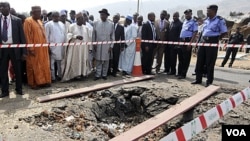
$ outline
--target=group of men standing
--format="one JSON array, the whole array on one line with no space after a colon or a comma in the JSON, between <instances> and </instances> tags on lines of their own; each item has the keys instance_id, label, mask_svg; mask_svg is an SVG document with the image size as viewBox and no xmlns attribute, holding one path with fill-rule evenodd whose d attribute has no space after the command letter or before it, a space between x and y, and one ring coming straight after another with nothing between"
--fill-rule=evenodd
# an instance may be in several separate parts
<instances>
[{"instance_id":1,"label":"group of men standing","mask_svg":"<svg viewBox=\"0 0 250 141\"><path fill-rule=\"evenodd\" d=\"M149 43L142 43L142 68L144 74L152 74L152 67L154 57L156 57L156 65L154 68L156 69L156 73L159 73L162 62L162 57L164 52L164 72L170 75L176 75L180 79L185 79L189 66L191 58L192 50L191 44L196 42L203 43L213 43L217 44L221 38L227 34L227 29L225 21L223 18L217 15L218 5L209 5L207 8L207 18L203 22L201 29L197 37L198 29L198 23L196 19L192 18L192 10L188 9L184 11L185 19L182 23L180 20L178 11L173 14L173 21L169 22L166 17L167 13L165 10L162 11L159 20L155 21L155 17L154 13L149 13L148 16L149 21L146 22L142 27L142 40L151 40L181 42L185 42L185 45L178 45L174 44L168 45ZM202 77L204 73L204 67L207 74L206 87L213 83L214 75L214 68L218 52L218 47L213 47L199 46L198 48L196 68L196 80L191 83L194 84L198 84L202 83ZM176 72L177 55L178 57L178 68Z\"/></svg>"},{"instance_id":2,"label":"group of men standing","mask_svg":"<svg viewBox=\"0 0 250 141\"><path fill-rule=\"evenodd\" d=\"M82 44L82 42L99 42L119 40L134 40L137 36L137 29L134 25L132 26L133 16L127 16L125 24L125 28L118 23L120 17L119 16L117 22L108 20L108 16L110 16L107 9L103 9L99 11L101 21L91 22L88 21L88 12L84 10L78 13L71 12L70 20L67 19L67 11L63 10L59 12L55 11L50 12L47 18L42 15L41 6L32 6L30 14L32 15L23 21L10 13L10 4L7 2L0 2L1 12L1 44L35 44L34 47L22 48L4 48L0 49L1 81L2 94L1 92L0 97L5 97L9 95L9 79L8 75L9 61L13 65L16 83L16 94L23 95L22 86L22 73L27 73L27 84L33 89L37 89L43 87L47 87L51 86L51 83L58 80L67 81L74 79L80 79L89 75L94 67L96 68L94 80L102 79L107 80L108 70L111 69L114 77L119 69L121 69L127 74L131 73L134 59L135 49L135 43L129 42L121 44L102 44L92 45ZM66 46L50 46L54 44L49 44L49 46L43 46L48 43L70 43ZM22 67L21 65L23 60L25 60L26 66L25 65L26 71L21 71ZM111 64L109 64L111 57L112 59ZM93 57L95 61L93 62Z\"/></svg>"},{"instance_id":3,"label":"group of men standing","mask_svg":"<svg viewBox=\"0 0 250 141\"><path fill-rule=\"evenodd\" d=\"M188 9L184 11L185 17L184 23L180 21L178 12L173 13L173 22L168 22L169 14L164 10L161 12L159 20L155 20L155 14L152 12L148 13L148 20L143 23L143 17L136 14L132 16L129 15L125 17L125 21L123 25L119 24L120 17L119 13L113 16L113 22L108 19L109 13L107 9L100 10L100 20L95 22L89 22L89 13L84 10L82 12L76 13L71 11L71 19L67 20L67 11L63 10L59 12L55 11L50 13L50 21L42 23L41 18L41 7L35 6L31 8L31 17L26 18L23 24L21 20L10 14L10 4L7 2L0 2L1 12L1 38L0 40L2 44L27 44L65 43L74 43L67 46L47 46L23 48L4 48L0 49L0 56L2 93L0 97L4 97L9 95L8 77L8 62L11 61L14 67L14 71L16 76L16 93L22 95L21 61L25 58L27 71L28 85L34 89L46 86L50 86L52 82L57 80L66 81L74 79L80 79L89 75L94 67L96 68L94 80L102 79L106 80L109 73L115 77L120 69L123 75L127 75L131 74L134 62L135 54L135 42L130 42L136 38L141 38L142 40L187 42L192 43L196 41L198 29L197 21L192 18L192 10ZM160 72L162 61L164 55L164 72L170 75L177 75L179 79L185 79L189 67L191 56L191 45L185 45L181 46L173 45L168 45L143 42L141 46L142 72L147 75L152 75L153 60L156 56L156 73ZM219 39L227 32L225 21L220 17L216 15L218 6L212 5L207 8L207 19L205 19L200 42L211 43L218 43ZM196 80L191 84L197 84L201 83L202 70L206 65L208 76L206 86L212 84L215 61L217 56L218 48L211 48L200 46L198 50L198 55L196 69ZM80 44L83 42L92 42L103 43L94 45ZM108 41L122 41L125 40L125 43L104 43ZM177 56L179 62L177 71L176 72Z\"/></svg>"}]
</instances>

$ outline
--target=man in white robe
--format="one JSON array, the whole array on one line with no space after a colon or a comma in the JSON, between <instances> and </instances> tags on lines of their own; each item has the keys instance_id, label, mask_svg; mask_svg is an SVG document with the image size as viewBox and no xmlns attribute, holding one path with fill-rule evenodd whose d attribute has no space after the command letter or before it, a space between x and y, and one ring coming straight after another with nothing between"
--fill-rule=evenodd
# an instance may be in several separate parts
<instances>
[{"instance_id":1,"label":"man in white robe","mask_svg":"<svg viewBox=\"0 0 250 141\"><path fill-rule=\"evenodd\" d=\"M63 71L63 74L62 81L68 81L72 79L80 79L85 76L88 76L90 73L90 67L88 59L89 48L90 47L85 44L80 44L82 45L77 45L69 46L66 48L65 57L65 67ZM67 35L68 42L71 43L89 42L91 40L89 36L89 29L85 26L83 25L84 21L85 23L83 15L80 11L80 13L76 14L76 23L71 24Z\"/></svg>"},{"instance_id":2,"label":"man in white robe","mask_svg":"<svg viewBox=\"0 0 250 141\"><path fill-rule=\"evenodd\" d=\"M48 43L64 43L66 38L65 29L65 28L62 22L59 21L59 12L52 12L52 21L50 21L45 25L46 35L46 36ZM60 80L62 76L61 61L63 58L63 50L62 46L50 46L50 64L52 81L56 81L56 75L57 73ZM57 67L57 72L55 72L55 68L54 63L56 63Z\"/></svg>"},{"instance_id":3,"label":"man in white robe","mask_svg":"<svg viewBox=\"0 0 250 141\"><path fill-rule=\"evenodd\" d=\"M93 42L114 41L114 28L113 23L108 20L107 17L111 14L109 14L107 9L102 9L100 12L99 10L101 21L97 21L94 23L93 34ZM94 45L95 56L96 62L96 72L94 80L97 80L101 78L102 77L105 81L107 78L107 74L109 65L110 53L111 49L113 48L113 44L97 44L99 45Z\"/></svg>"},{"instance_id":4,"label":"man in white robe","mask_svg":"<svg viewBox=\"0 0 250 141\"><path fill-rule=\"evenodd\" d=\"M60 20L64 25L66 30L65 31L66 35L68 32L68 30L71 23L68 21L67 20L67 12L66 14L65 10L61 10L60 13Z\"/></svg>"},{"instance_id":5,"label":"man in white robe","mask_svg":"<svg viewBox=\"0 0 250 141\"><path fill-rule=\"evenodd\" d=\"M93 27L89 22L88 12L85 10L82 11L85 21L84 19L85 22L83 23L89 30L89 36L92 40ZM89 45L89 50L90 48L89 55L89 60L90 68L94 69L93 60L94 57L93 50L92 51L93 46L91 45Z\"/></svg>"},{"instance_id":6,"label":"man in white robe","mask_svg":"<svg viewBox=\"0 0 250 141\"><path fill-rule=\"evenodd\" d=\"M126 42L126 47L122 50L119 61L119 68L122 70L123 74L123 75L127 75L131 74L133 68L135 55L136 53L136 43L134 42ZM126 17L125 26L125 40L132 40L136 39L137 35L137 28L136 26L132 24L132 16L128 16Z\"/></svg>"}]
</instances>

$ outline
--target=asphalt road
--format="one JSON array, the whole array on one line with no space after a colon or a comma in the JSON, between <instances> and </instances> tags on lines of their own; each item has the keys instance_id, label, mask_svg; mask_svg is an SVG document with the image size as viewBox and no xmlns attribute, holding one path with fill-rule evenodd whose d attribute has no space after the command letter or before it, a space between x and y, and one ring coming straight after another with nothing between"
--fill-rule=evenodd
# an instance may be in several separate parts
<instances>
[{"instance_id":1,"label":"asphalt road","mask_svg":"<svg viewBox=\"0 0 250 141\"><path fill-rule=\"evenodd\" d=\"M239 88L243 88L248 87L250 83L249 84L250 76L250 70L245 70L232 68L224 67L215 67L214 77L214 81L213 84L218 85L227 85ZM194 71L195 65L190 65L189 70L187 76L191 81L195 80L195 76L192 75L192 74ZM206 80L207 79L203 77L203 82L205 85Z\"/></svg>"}]
</instances>

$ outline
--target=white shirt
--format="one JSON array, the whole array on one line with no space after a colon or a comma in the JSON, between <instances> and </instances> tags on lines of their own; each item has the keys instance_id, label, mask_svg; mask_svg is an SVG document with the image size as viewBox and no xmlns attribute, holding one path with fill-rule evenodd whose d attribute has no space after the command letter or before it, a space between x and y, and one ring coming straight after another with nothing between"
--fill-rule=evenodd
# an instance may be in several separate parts
<instances>
[{"instance_id":1,"label":"white shirt","mask_svg":"<svg viewBox=\"0 0 250 141\"><path fill-rule=\"evenodd\" d=\"M8 36L8 40L6 42L2 41L3 44L9 44L13 43L12 35L12 31L11 18L10 14L8 15L6 21L7 19L7 26ZM4 19L5 18L4 15L1 15L1 33L3 31L3 27Z\"/></svg>"},{"instance_id":2,"label":"white shirt","mask_svg":"<svg viewBox=\"0 0 250 141\"><path fill-rule=\"evenodd\" d=\"M151 21L147 21L149 22L152 29L153 36L153 40L157 39L156 38L156 33L154 23L153 25Z\"/></svg>"}]
</instances>

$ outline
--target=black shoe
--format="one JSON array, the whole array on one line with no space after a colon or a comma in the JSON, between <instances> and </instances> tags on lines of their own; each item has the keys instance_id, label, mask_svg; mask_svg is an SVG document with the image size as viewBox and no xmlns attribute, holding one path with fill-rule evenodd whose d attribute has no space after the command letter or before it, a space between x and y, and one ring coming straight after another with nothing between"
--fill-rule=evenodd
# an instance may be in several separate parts
<instances>
[{"instance_id":1,"label":"black shoe","mask_svg":"<svg viewBox=\"0 0 250 141\"><path fill-rule=\"evenodd\" d=\"M178 76L178 79L185 79L187 77L183 76Z\"/></svg>"},{"instance_id":2,"label":"black shoe","mask_svg":"<svg viewBox=\"0 0 250 141\"><path fill-rule=\"evenodd\" d=\"M94 80L95 81L100 79L100 77L95 77Z\"/></svg>"},{"instance_id":3,"label":"black shoe","mask_svg":"<svg viewBox=\"0 0 250 141\"><path fill-rule=\"evenodd\" d=\"M122 75L129 75L126 71L122 71Z\"/></svg>"},{"instance_id":4,"label":"black shoe","mask_svg":"<svg viewBox=\"0 0 250 141\"><path fill-rule=\"evenodd\" d=\"M201 84L203 82L199 81L195 80L196 81L191 82L191 84Z\"/></svg>"},{"instance_id":5,"label":"black shoe","mask_svg":"<svg viewBox=\"0 0 250 141\"><path fill-rule=\"evenodd\" d=\"M56 79L57 81L61 81L63 79L61 77L57 77Z\"/></svg>"},{"instance_id":6,"label":"black shoe","mask_svg":"<svg viewBox=\"0 0 250 141\"><path fill-rule=\"evenodd\" d=\"M103 80L107 80L107 77L105 76L102 77Z\"/></svg>"},{"instance_id":7,"label":"black shoe","mask_svg":"<svg viewBox=\"0 0 250 141\"><path fill-rule=\"evenodd\" d=\"M211 85L210 83L206 83L205 87L207 87Z\"/></svg>"},{"instance_id":8,"label":"black shoe","mask_svg":"<svg viewBox=\"0 0 250 141\"><path fill-rule=\"evenodd\" d=\"M207 87L212 84L213 83L211 83L207 81L206 82L205 88L206 87Z\"/></svg>"},{"instance_id":9,"label":"black shoe","mask_svg":"<svg viewBox=\"0 0 250 141\"><path fill-rule=\"evenodd\" d=\"M231 68L232 68L232 65L230 63L228 67Z\"/></svg>"},{"instance_id":10,"label":"black shoe","mask_svg":"<svg viewBox=\"0 0 250 141\"><path fill-rule=\"evenodd\" d=\"M115 73L112 74L113 77L117 77L117 74Z\"/></svg>"},{"instance_id":11,"label":"black shoe","mask_svg":"<svg viewBox=\"0 0 250 141\"><path fill-rule=\"evenodd\" d=\"M176 73L172 72L168 73L166 74L168 75L176 75Z\"/></svg>"},{"instance_id":12,"label":"black shoe","mask_svg":"<svg viewBox=\"0 0 250 141\"><path fill-rule=\"evenodd\" d=\"M147 72L146 75L155 75L155 73L149 72Z\"/></svg>"},{"instance_id":13,"label":"black shoe","mask_svg":"<svg viewBox=\"0 0 250 141\"><path fill-rule=\"evenodd\" d=\"M0 98L1 98L9 96L9 92L4 92L0 94Z\"/></svg>"},{"instance_id":14,"label":"black shoe","mask_svg":"<svg viewBox=\"0 0 250 141\"><path fill-rule=\"evenodd\" d=\"M160 70L156 70L156 74L159 74L160 72Z\"/></svg>"},{"instance_id":15,"label":"black shoe","mask_svg":"<svg viewBox=\"0 0 250 141\"><path fill-rule=\"evenodd\" d=\"M15 92L17 93L16 94L20 95L24 95L22 91L23 90L19 90Z\"/></svg>"}]
</instances>

